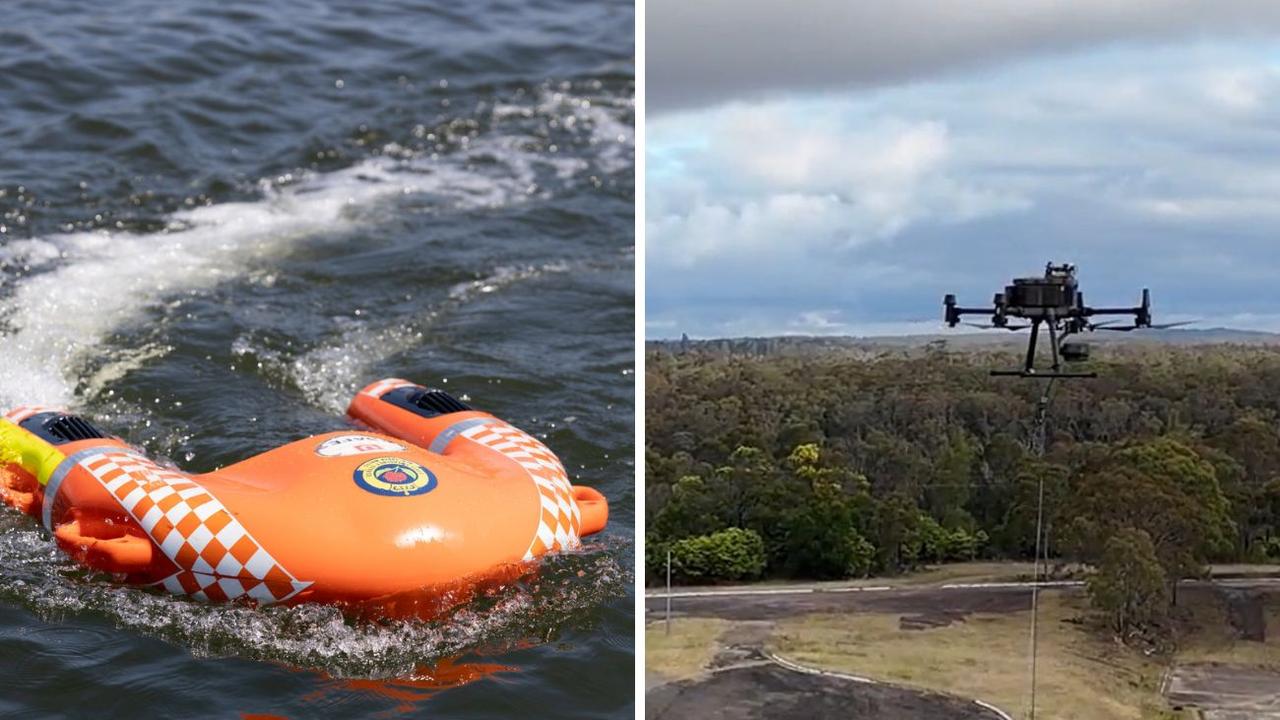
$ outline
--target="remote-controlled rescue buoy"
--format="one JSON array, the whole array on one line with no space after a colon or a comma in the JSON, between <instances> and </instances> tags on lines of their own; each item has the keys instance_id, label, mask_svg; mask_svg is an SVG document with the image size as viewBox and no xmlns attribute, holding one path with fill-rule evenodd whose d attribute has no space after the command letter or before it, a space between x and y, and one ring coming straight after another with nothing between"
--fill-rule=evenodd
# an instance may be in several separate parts
<instances>
[{"instance_id":1,"label":"remote-controlled rescue buoy","mask_svg":"<svg viewBox=\"0 0 1280 720\"><path fill-rule=\"evenodd\" d=\"M39 519L72 558L127 583L149 585L204 601L244 601L260 604L314 602L345 603L380 615L429 615L470 598L478 589L521 576L544 553L578 548L581 538L601 531L607 523L607 500L593 488L571 485L558 458L539 440L488 413L477 411L452 396L398 379L384 379L363 388L349 405L348 417L359 430L324 434L291 443L213 472L194 475L157 463L118 438L108 436L83 418L44 407L18 407L0 419L0 500Z\"/></svg>"}]
</instances>

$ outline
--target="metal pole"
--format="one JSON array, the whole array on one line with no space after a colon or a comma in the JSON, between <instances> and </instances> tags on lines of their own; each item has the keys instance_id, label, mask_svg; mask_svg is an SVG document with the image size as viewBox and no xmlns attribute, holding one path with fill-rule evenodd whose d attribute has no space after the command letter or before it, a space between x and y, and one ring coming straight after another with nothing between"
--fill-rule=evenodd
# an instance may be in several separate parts
<instances>
[{"instance_id":1,"label":"metal pole","mask_svg":"<svg viewBox=\"0 0 1280 720\"><path fill-rule=\"evenodd\" d=\"M670 636L671 628L671 550L668 548L666 562L666 587L665 610L665 633Z\"/></svg>"}]
</instances>

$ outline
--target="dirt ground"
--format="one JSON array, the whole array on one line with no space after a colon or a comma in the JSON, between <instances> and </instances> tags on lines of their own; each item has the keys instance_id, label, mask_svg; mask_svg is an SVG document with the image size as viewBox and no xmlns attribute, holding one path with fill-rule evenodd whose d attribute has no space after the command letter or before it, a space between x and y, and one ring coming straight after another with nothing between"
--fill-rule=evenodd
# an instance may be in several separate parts
<instances>
[{"instance_id":1,"label":"dirt ground","mask_svg":"<svg viewBox=\"0 0 1280 720\"><path fill-rule=\"evenodd\" d=\"M646 693L646 719L651 720L682 720L689 718L712 720L913 720L994 720L1000 716L971 702L940 695L793 671L770 663L724 669L703 677L659 686Z\"/></svg>"}]
</instances>

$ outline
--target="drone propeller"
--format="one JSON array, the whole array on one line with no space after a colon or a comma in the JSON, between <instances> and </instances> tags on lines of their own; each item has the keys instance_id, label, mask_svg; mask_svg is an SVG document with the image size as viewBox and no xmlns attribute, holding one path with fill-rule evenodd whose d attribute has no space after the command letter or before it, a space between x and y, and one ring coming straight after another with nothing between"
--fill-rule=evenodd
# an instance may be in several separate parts
<instances>
[{"instance_id":1,"label":"drone propeller","mask_svg":"<svg viewBox=\"0 0 1280 720\"><path fill-rule=\"evenodd\" d=\"M1002 329L1012 331L1016 331L1024 329L1030 326L1024 325L1005 325L983 324L977 323L965 322L962 324L972 327L983 329Z\"/></svg>"},{"instance_id":2,"label":"drone propeller","mask_svg":"<svg viewBox=\"0 0 1280 720\"><path fill-rule=\"evenodd\" d=\"M1135 325L1115 327L1098 325L1091 326L1095 329L1109 331L1128 332L1136 330L1149 329L1167 329L1192 324L1198 321L1185 321L1161 324L1143 325Z\"/></svg>"}]
</instances>

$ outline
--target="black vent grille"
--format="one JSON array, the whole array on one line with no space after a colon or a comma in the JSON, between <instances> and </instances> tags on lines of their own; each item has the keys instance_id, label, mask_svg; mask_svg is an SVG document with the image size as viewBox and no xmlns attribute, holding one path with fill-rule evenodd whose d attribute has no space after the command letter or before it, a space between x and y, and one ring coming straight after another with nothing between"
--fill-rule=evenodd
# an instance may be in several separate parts
<instances>
[{"instance_id":1,"label":"black vent grille","mask_svg":"<svg viewBox=\"0 0 1280 720\"><path fill-rule=\"evenodd\" d=\"M423 388L419 386L406 386L391 390L383 394L381 400L424 417L433 417L441 415L472 410L469 405L441 390Z\"/></svg>"},{"instance_id":2,"label":"black vent grille","mask_svg":"<svg viewBox=\"0 0 1280 720\"><path fill-rule=\"evenodd\" d=\"M20 423L22 427L48 441L55 444L91 439L104 439L109 437L90 422L81 417L59 413L40 413Z\"/></svg>"},{"instance_id":3,"label":"black vent grille","mask_svg":"<svg viewBox=\"0 0 1280 720\"><path fill-rule=\"evenodd\" d=\"M437 390L426 390L413 400L414 404L423 409L442 414L472 410L470 406L443 391Z\"/></svg>"}]
</instances>

